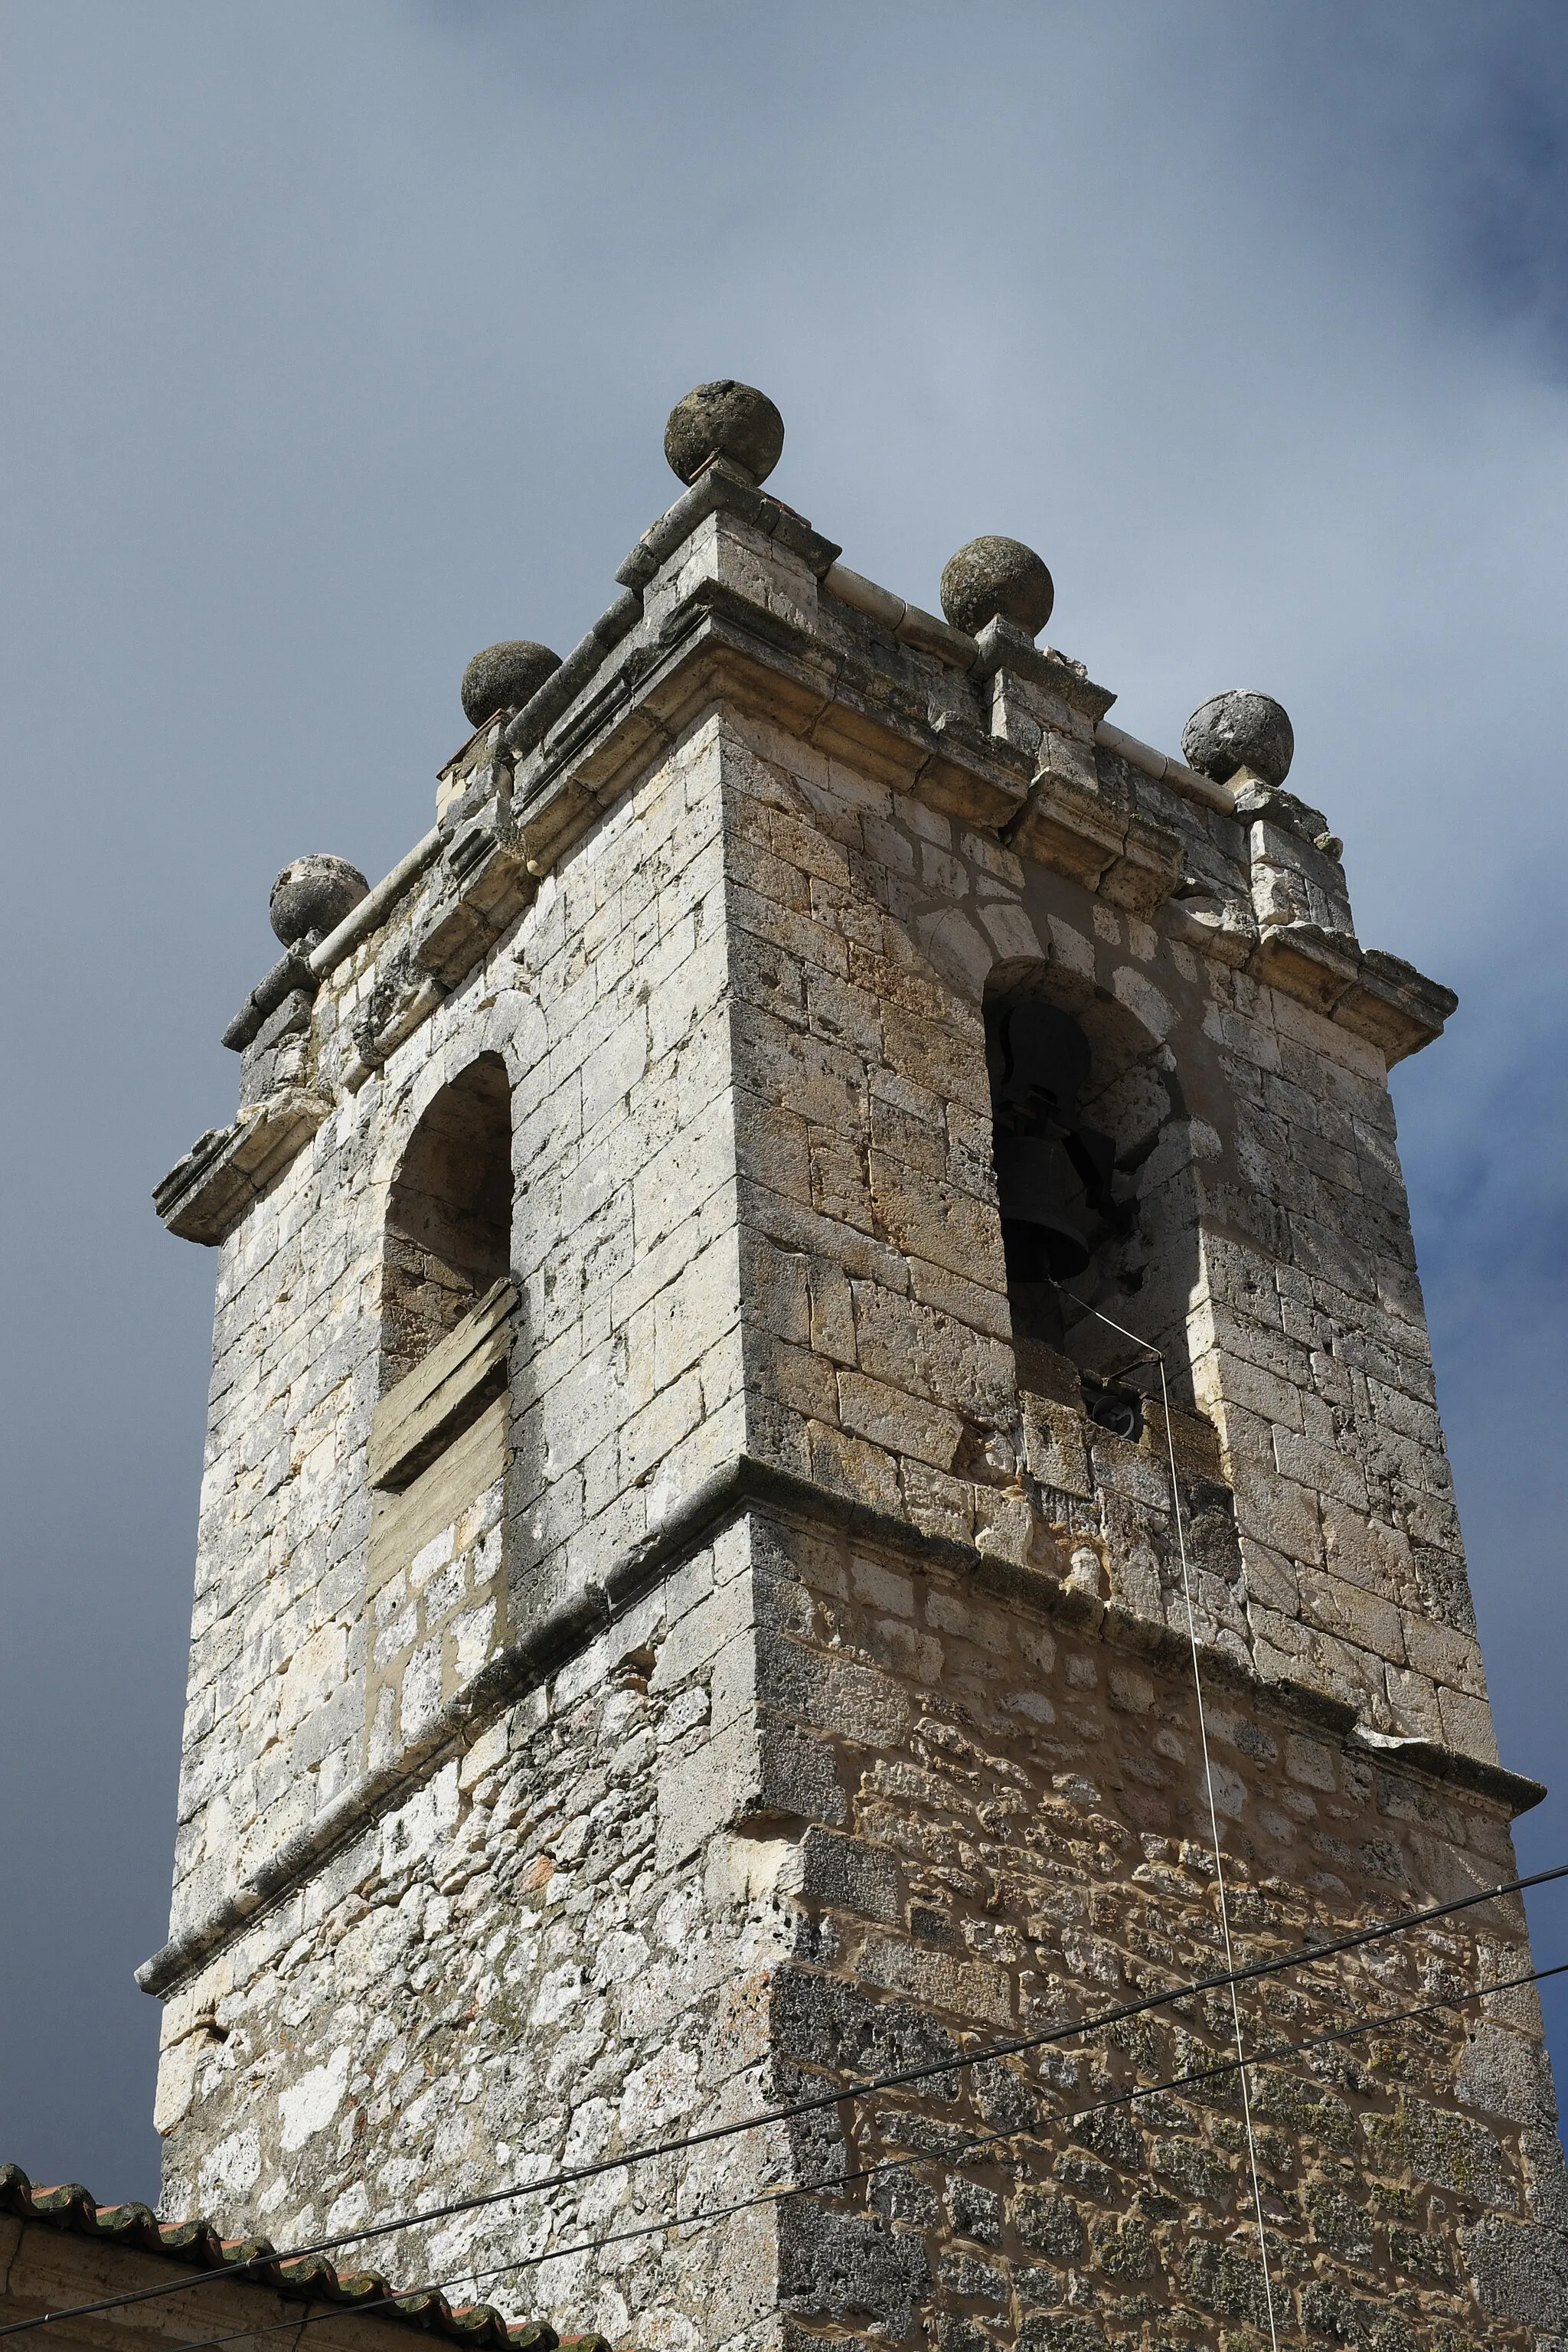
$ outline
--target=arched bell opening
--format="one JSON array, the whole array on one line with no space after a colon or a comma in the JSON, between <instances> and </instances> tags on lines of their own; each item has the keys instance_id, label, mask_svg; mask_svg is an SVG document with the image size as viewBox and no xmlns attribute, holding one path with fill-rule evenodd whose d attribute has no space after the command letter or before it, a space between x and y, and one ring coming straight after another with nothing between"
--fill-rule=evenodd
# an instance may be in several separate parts
<instances>
[{"instance_id":1,"label":"arched bell opening","mask_svg":"<svg viewBox=\"0 0 1568 2352\"><path fill-rule=\"evenodd\" d=\"M510 1452L510 1360L518 1297L510 1275L513 1194L510 1093L505 1063L494 1053L477 1056L433 1097L415 1126L390 1188L386 1210L382 1307L381 1394L372 1417L365 1465L371 1498L366 1580L379 1631L366 1670L366 1764L384 1763L406 1732L412 1691L422 1709L454 1693L469 1664L502 1636L507 1567L502 1535ZM414 1572L422 1557L438 1559L441 1572L421 1580Z\"/></svg>"},{"instance_id":2,"label":"arched bell opening","mask_svg":"<svg viewBox=\"0 0 1568 2352\"><path fill-rule=\"evenodd\" d=\"M1139 1394L1151 1387L1143 1339L1164 1349L1173 1389L1185 1388L1185 1276L1161 1215L1150 1216L1144 1179L1166 1129L1184 1114L1172 1056L1122 1006L1054 966L1013 965L994 973L984 1006L997 1191L1020 1388L1082 1407L1121 1434L1136 1436L1140 1424ZM1126 1339L1100 1318L1139 1336Z\"/></svg>"},{"instance_id":3,"label":"arched bell opening","mask_svg":"<svg viewBox=\"0 0 1568 2352\"><path fill-rule=\"evenodd\" d=\"M510 1096L506 1066L498 1055L479 1055L435 1097L415 1128L392 1185L387 1207L383 1290L382 1388L384 1392L414 1370L509 1271L513 1192Z\"/></svg>"}]
</instances>

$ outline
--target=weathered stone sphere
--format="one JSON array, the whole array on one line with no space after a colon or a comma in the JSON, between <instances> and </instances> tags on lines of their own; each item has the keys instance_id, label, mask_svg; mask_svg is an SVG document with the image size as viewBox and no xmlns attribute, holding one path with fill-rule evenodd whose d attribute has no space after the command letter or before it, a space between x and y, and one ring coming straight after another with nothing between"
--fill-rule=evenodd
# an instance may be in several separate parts
<instances>
[{"instance_id":1,"label":"weathered stone sphere","mask_svg":"<svg viewBox=\"0 0 1568 2352\"><path fill-rule=\"evenodd\" d=\"M274 933L285 946L291 946L311 932L323 937L339 924L369 892L367 878L348 861L328 855L309 855L291 861L277 877L269 895L269 914Z\"/></svg>"},{"instance_id":2,"label":"weathered stone sphere","mask_svg":"<svg viewBox=\"0 0 1568 2352\"><path fill-rule=\"evenodd\" d=\"M1183 751L1188 765L1219 782L1228 782L1239 768L1247 767L1271 786L1282 786L1290 768L1294 751L1293 729L1285 709L1270 697L1252 691L1232 690L1210 698L1193 713L1183 732Z\"/></svg>"},{"instance_id":3,"label":"weathered stone sphere","mask_svg":"<svg viewBox=\"0 0 1568 2352\"><path fill-rule=\"evenodd\" d=\"M952 626L973 636L991 620L1001 618L1035 638L1048 621L1054 605L1054 583L1043 559L1012 538L993 535L976 538L957 551L944 567L939 587L943 614Z\"/></svg>"},{"instance_id":4,"label":"weathered stone sphere","mask_svg":"<svg viewBox=\"0 0 1568 2352\"><path fill-rule=\"evenodd\" d=\"M560 657L543 645L527 639L497 643L476 655L465 669L460 690L463 708L471 726L477 730L500 711L522 708L560 664Z\"/></svg>"},{"instance_id":5,"label":"weathered stone sphere","mask_svg":"<svg viewBox=\"0 0 1568 2352\"><path fill-rule=\"evenodd\" d=\"M759 483L775 467L784 447L784 425L774 403L756 388L729 379L699 384L675 405L667 422L664 446L668 464L681 480L689 484L710 457L721 454L743 467Z\"/></svg>"}]
</instances>

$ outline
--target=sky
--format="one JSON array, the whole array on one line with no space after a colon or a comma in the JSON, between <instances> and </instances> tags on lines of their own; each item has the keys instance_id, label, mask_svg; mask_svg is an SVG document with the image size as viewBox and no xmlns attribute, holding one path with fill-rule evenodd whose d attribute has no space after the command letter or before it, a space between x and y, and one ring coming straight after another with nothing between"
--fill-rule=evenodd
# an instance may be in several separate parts
<instances>
[{"instance_id":1,"label":"sky","mask_svg":"<svg viewBox=\"0 0 1568 2352\"><path fill-rule=\"evenodd\" d=\"M1058 583L1050 638L1118 693L1117 722L1169 750L1198 701L1234 684L1274 693L1295 721L1295 787L1343 835L1360 933L1461 992L1448 1034L1394 1078L1440 1382L1505 1762L1568 1790L1565 1380L1568 954L1555 879L1568 863L1563 690L1568 560L1568 33L1559 0L791 0L787 8L716 0L0 0L1 771L5 792L0 1475L0 2156L111 2198L156 2196L155 2010L131 1975L164 1937L215 1257L161 1232L149 1190L201 1131L232 1117L238 1070L219 1033L274 955L266 894L290 856L325 849L382 874L432 822L435 770L466 736L458 684L469 655L500 637L539 636L564 653L613 595L616 564L677 489L660 453L665 414L694 382L734 374L772 394L789 436L773 486L873 578L931 609L945 557L977 532L1010 532L1044 553ZM1568 1802L1556 1796L1519 1825L1526 1867L1568 1859ZM1568 1894L1533 1902L1538 1964L1568 1958ZM1568 2073L1568 1997L1548 2001L1559 2074Z\"/></svg>"}]
</instances>

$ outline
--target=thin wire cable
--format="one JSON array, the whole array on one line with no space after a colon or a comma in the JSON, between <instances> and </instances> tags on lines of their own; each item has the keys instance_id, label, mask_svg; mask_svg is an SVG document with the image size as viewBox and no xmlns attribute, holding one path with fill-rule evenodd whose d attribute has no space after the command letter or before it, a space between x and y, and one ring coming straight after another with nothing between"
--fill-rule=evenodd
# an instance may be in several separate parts
<instances>
[{"instance_id":1,"label":"thin wire cable","mask_svg":"<svg viewBox=\"0 0 1568 2352\"><path fill-rule=\"evenodd\" d=\"M714 2222L793 2197L833 2190L933 2160L924 2152L890 2158L811 2182L776 2185L723 2206L665 2216L598 2237L455 2274L370 2302L332 2305L314 2315L182 2343L174 2352L206 2352L236 2342L296 2330L351 2313L384 2313L391 2307L458 2286L474 2284L667 2231ZM1373 2033L1444 2010L1449 2010L1568 1971L1568 1962L1489 1984L1468 1993L1439 1997L1406 2009L1282 2043L1253 2058L1252 2064L1275 2064L1311 2048ZM1069 2126L1147 2097L1244 2071L1245 2061L1227 2059L1205 2068L1191 2070L1129 2088L1049 2119L1058 2126ZM965 2135L964 2152L1042 2136L1034 2126Z\"/></svg>"},{"instance_id":2,"label":"thin wire cable","mask_svg":"<svg viewBox=\"0 0 1568 2352\"><path fill-rule=\"evenodd\" d=\"M455 2274L351 2309L380 2311L457 2286L479 2283L670 2230L717 2221L790 2197L840 2189L848 2184L904 2169L931 2160L925 2153L914 2153L805 2183L780 2184L721 2207L660 2217L588 2240ZM1313 2046L1351 2039L1567 1971L1567 1964L1500 1981L1466 1994L1444 1997L1377 2019L1363 2021L1280 2045L1253 2063L1274 2063ZM1059 2125L1070 2125L1163 2092L1237 2073L1242 2062L1231 2059L1120 2092L1051 2119ZM342 2315L345 2305L334 2305L313 2315L181 2344L176 2352L209 2352L211 2347L306 2326ZM1037 2136L1028 2126L1009 2130L968 2134L963 2140L964 2152Z\"/></svg>"},{"instance_id":3,"label":"thin wire cable","mask_svg":"<svg viewBox=\"0 0 1568 2352\"><path fill-rule=\"evenodd\" d=\"M566 2186L842 2104L885 2089L900 2088L1096 2032L1157 2010L1222 1990L1232 1980L1247 1981L1284 1974L1295 1968L1369 1947L1432 1922L1568 1877L1568 1862L1335 1937L1249 1963L1242 1969L1193 1979L1079 2021L943 2061L847 2084L721 2124L503 2189L487 2191L279 2252L275 2249L225 2267L222 2275L231 2280L275 2263L291 2263L502 2202ZM214 2273L196 2273L187 2279L60 2309L0 2327L1 2337L200 2287Z\"/></svg>"},{"instance_id":4,"label":"thin wire cable","mask_svg":"<svg viewBox=\"0 0 1568 2352\"><path fill-rule=\"evenodd\" d=\"M1173 1517L1178 1542L1184 1601L1187 1617L1194 1692L1224 1953L1227 1970L1234 1971L1234 1957L1202 1675L1191 1571L1185 1538L1163 1351L1058 1284L1057 1288L1086 1312L1152 1357L1158 1370L1165 1440L1170 1473ZM1272 2352L1279 2352L1259 2170L1237 1989L1233 1973L1228 1989L1258 2240Z\"/></svg>"},{"instance_id":5,"label":"thin wire cable","mask_svg":"<svg viewBox=\"0 0 1568 2352\"><path fill-rule=\"evenodd\" d=\"M1189 1631L1198 1721L1213 1847L1223 1945L1227 1971L1234 1967L1227 1898L1209 1746L1191 1574L1184 1537L1163 1354L1157 1355L1172 1487L1173 1513L1176 1530ZM1233 1978L1228 1989L1258 2244L1272 2352L1278 2352L1278 2336L1260 2179L1237 1989Z\"/></svg>"},{"instance_id":6,"label":"thin wire cable","mask_svg":"<svg viewBox=\"0 0 1568 2352\"><path fill-rule=\"evenodd\" d=\"M885 2090L934 2079L1104 2030L1140 2016L1226 1988L1231 1980L1249 1981L1285 1973L1294 1968L1368 1947L1431 1922L1568 1877L1568 1862L1323 1941L1155 1991L1101 2013L942 2061L853 2083L672 2138L505 2188L483 2192L279 2252L276 2248L225 2268L230 2279L275 2263L292 2263L493 2205L593 2179L611 2171L714 2142ZM188 2279L55 2311L0 2327L0 2337L198 2287L205 2273Z\"/></svg>"}]
</instances>

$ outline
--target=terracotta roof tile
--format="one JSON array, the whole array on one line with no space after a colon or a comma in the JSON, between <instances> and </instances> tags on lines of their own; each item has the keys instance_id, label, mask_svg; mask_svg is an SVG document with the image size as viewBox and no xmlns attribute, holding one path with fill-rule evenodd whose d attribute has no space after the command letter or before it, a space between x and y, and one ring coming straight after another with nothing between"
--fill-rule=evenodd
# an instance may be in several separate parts
<instances>
[{"instance_id":1,"label":"terracotta roof tile","mask_svg":"<svg viewBox=\"0 0 1568 2352\"><path fill-rule=\"evenodd\" d=\"M225 2239L209 2220L163 2224L148 2206L136 2202L100 2206L79 2182L50 2187L35 2186L20 2167L0 2164L0 2212L164 2255L194 2267L218 2273L256 2262L247 2276L279 2294L360 2310L432 2332L466 2346L492 2347L503 2352L613 2352L607 2339L594 2334L562 2335L542 2320L511 2324L493 2306L485 2303L454 2305L437 2290L399 2293L383 2274L368 2269L342 2273L323 2254L281 2261L265 2238Z\"/></svg>"}]
</instances>

